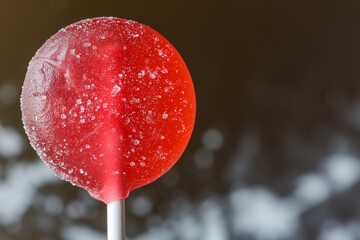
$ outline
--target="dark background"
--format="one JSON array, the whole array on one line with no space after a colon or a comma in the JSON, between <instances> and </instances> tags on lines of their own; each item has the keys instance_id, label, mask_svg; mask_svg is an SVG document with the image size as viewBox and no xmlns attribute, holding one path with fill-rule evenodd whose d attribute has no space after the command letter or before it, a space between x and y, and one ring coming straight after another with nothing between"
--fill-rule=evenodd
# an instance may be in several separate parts
<instances>
[{"instance_id":1,"label":"dark background","mask_svg":"<svg viewBox=\"0 0 360 240\"><path fill-rule=\"evenodd\" d=\"M197 118L195 130L188 148L176 166L160 180L133 192L127 201L127 234L130 239L218 240L235 239L283 240L288 239L349 240L360 239L360 166L359 157L360 135L360 13L360 1L203 1L134 0L130 1L41 0L37 1L0 0L0 240L49 239L69 240L82 239L93 240L106 239L106 206L90 198L84 191L50 176L30 146L22 128L19 98L28 62L40 46L59 29L84 18L103 16L112 16L135 20L152 27L165 36L181 53L192 75L197 95Z\"/></svg>"}]
</instances>

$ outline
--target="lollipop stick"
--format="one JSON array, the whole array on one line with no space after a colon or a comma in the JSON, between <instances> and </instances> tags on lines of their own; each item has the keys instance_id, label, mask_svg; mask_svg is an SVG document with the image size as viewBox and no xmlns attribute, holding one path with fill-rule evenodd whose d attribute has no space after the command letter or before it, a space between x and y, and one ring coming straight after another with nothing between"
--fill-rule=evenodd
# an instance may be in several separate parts
<instances>
[{"instance_id":1,"label":"lollipop stick","mask_svg":"<svg viewBox=\"0 0 360 240\"><path fill-rule=\"evenodd\" d=\"M125 201L123 198L122 200L118 200L110 203L107 206L107 222L108 240L125 240Z\"/></svg>"}]
</instances>

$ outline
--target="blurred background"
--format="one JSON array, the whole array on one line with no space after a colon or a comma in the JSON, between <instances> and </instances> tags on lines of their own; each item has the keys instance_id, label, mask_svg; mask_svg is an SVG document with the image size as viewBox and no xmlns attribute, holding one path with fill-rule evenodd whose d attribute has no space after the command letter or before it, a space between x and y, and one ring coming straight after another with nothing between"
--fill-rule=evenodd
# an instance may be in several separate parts
<instances>
[{"instance_id":1,"label":"blurred background","mask_svg":"<svg viewBox=\"0 0 360 240\"><path fill-rule=\"evenodd\" d=\"M196 88L198 105L196 128L188 148L176 166L158 181L134 191L127 201L127 235L129 240L273 240L299 239L334 240L360 240L360 169L360 1L331 1L199 0L110 1L58 0L21 1L0 0L0 240L36 239L41 240L106 240L106 206L90 197L85 191L56 178L37 157L24 134L20 116L19 99L27 64L36 51L47 39L61 28L81 19L100 16L113 16L135 20L150 26L161 33L176 46L188 65Z\"/></svg>"}]
</instances>

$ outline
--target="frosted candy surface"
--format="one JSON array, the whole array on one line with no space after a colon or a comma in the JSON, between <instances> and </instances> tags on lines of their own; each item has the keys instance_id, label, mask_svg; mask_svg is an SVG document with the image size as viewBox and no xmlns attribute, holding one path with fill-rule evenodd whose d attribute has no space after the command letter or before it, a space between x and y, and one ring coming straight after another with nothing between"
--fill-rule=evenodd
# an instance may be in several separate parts
<instances>
[{"instance_id":1,"label":"frosted candy surface","mask_svg":"<svg viewBox=\"0 0 360 240\"><path fill-rule=\"evenodd\" d=\"M78 22L61 30L49 39L38 51L29 64L23 88L21 106L25 129L32 145L42 159L59 177L87 190L93 197L107 203L127 197L130 191L155 180L171 168L179 158L187 145L193 128L195 116L195 96L191 77L185 64L178 52L163 36L146 26L133 21L115 18L95 18Z\"/></svg>"}]
</instances>

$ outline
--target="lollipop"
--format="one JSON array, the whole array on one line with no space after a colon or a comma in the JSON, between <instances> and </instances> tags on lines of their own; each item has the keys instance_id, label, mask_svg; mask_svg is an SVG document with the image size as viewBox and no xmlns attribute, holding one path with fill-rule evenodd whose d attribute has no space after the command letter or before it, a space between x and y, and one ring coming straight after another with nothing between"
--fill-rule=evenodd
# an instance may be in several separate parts
<instances>
[{"instance_id":1,"label":"lollipop","mask_svg":"<svg viewBox=\"0 0 360 240\"><path fill-rule=\"evenodd\" d=\"M21 104L23 123L31 144L45 164L53 170L57 176L87 190L92 197L110 205L116 203L117 208L123 208L123 201L131 191L157 179L172 167L182 154L190 138L193 129L195 116L195 96L191 77L185 64L178 52L164 37L149 27L136 22L117 18L105 17L84 20L73 24L61 30L49 39L37 52L29 64L23 87ZM112 210L110 216L115 215Z\"/></svg>"}]
</instances>

